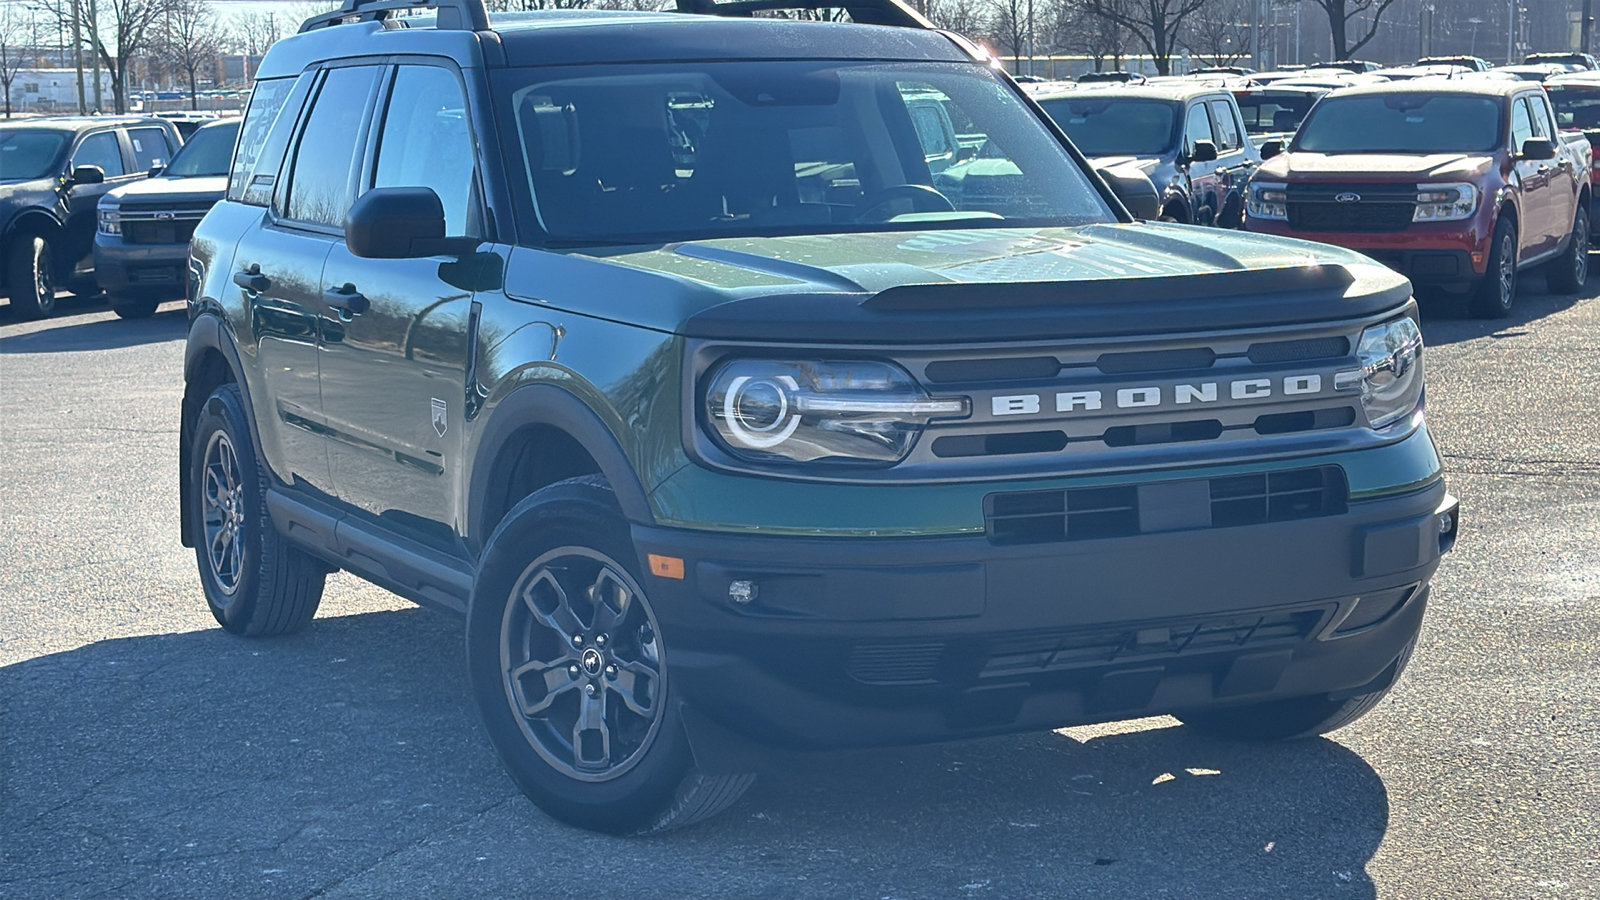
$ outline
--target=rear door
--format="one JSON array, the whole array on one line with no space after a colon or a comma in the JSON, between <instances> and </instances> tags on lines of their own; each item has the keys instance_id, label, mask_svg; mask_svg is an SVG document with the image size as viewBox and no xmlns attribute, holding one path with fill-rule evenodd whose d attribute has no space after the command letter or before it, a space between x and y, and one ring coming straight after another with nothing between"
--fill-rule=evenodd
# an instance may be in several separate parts
<instances>
[{"instance_id":1,"label":"rear door","mask_svg":"<svg viewBox=\"0 0 1600 900\"><path fill-rule=\"evenodd\" d=\"M454 520L459 482L475 270L484 260L475 254L404 259L356 258L342 241L333 245L323 277L321 392L333 479L340 499L404 535L447 551L455 550L461 523ZM460 72L444 65L401 63L384 78L389 82L375 117L360 187L429 187L440 197L449 236L481 236L481 198L475 151Z\"/></svg>"},{"instance_id":2,"label":"rear door","mask_svg":"<svg viewBox=\"0 0 1600 900\"><path fill-rule=\"evenodd\" d=\"M1557 158L1545 164L1551 167L1549 193L1549 221L1551 244L1558 244L1570 232L1576 215L1579 181L1586 173L1575 172L1572 155L1563 145L1563 139L1556 126L1547 96L1542 91L1525 95L1530 108L1535 133L1549 138L1557 151Z\"/></svg>"}]
</instances>

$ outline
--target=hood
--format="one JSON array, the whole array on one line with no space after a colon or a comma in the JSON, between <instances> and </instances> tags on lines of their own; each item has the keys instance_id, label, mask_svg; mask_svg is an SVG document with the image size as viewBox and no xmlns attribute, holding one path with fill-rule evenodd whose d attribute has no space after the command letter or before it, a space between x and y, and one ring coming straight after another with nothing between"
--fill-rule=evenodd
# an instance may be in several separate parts
<instances>
[{"instance_id":1,"label":"hood","mask_svg":"<svg viewBox=\"0 0 1600 900\"><path fill-rule=\"evenodd\" d=\"M1370 181L1374 179L1400 181L1468 180L1485 174L1494 163L1494 157L1477 154L1445 153L1418 155L1392 154L1328 154L1300 151L1282 153L1262 165L1255 177L1267 179L1276 178L1291 181L1324 180Z\"/></svg>"},{"instance_id":2,"label":"hood","mask_svg":"<svg viewBox=\"0 0 1600 900\"><path fill-rule=\"evenodd\" d=\"M1000 338L1017 331L1037 337L1055 330L1068 334L1093 333L1080 314L1093 305L1099 315L1123 320L1101 325L1131 333L1171 330L1222 319L1207 304L1217 289L1258 272L1339 271L1345 283L1331 296L1385 294L1388 309L1409 297L1406 280L1359 254L1326 245L1261 235L1151 223L1025 229L1003 228L719 239L653 247L552 254L520 247L507 270L507 292L519 298L688 335L749 336L764 329L773 337L865 341L972 339L981 333ZM1336 318L1340 313L1328 307L1291 309L1286 296L1275 301L1289 317ZM1149 319L1169 304L1187 311L1164 320ZM996 310L1027 308L1010 322ZM899 315L878 308L892 295ZM1258 312L1240 313L1253 324L1264 324ZM937 307L940 314L905 313ZM600 280L613 289L595 291ZM967 322L939 325L953 317Z\"/></svg>"},{"instance_id":3,"label":"hood","mask_svg":"<svg viewBox=\"0 0 1600 900\"><path fill-rule=\"evenodd\" d=\"M227 190L227 176L214 176L182 177L158 176L137 181L113 189L104 196L102 203L136 202L142 205L182 201L220 200Z\"/></svg>"}]
</instances>

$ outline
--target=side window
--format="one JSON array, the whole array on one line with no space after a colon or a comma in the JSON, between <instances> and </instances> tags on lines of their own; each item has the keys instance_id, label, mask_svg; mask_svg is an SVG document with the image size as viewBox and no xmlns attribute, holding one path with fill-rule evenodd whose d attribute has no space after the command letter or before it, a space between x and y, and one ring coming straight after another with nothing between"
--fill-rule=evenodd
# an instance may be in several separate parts
<instances>
[{"instance_id":1,"label":"side window","mask_svg":"<svg viewBox=\"0 0 1600 900\"><path fill-rule=\"evenodd\" d=\"M1197 141L1204 140L1216 142L1204 104L1197 104L1189 109L1186 121L1184 145L1186 152L1192 153L1194 147Z\"/></svg>"},{"instance_id":2,"label":"side window","mask_svg":"<svg viewBox=\"0 0 1600 900\"><path fill-rule=\"evenodd\" d=\"M341 227L350 197L352 166L366 108L378 71L374 65L329 69L315 99L295 150L283 214L291 220Z\"/></svg>"},{"instance_id":3,"label":"side window","mask_svg":"<svg viewBox=\"0 0 1600 900\"><path fill-rule=\"evenodd\" d=\"M1525 99L1519 97L1513 100L1512 111L1512 146L1514 152L1519 152L1524 143L1530 138L1534 136L1532 121L1528 111Z\"/></svg>"},{"instance_id":4,"label":"side window","mask_svg":"<svg viewBox=\"0 0 1600 900\"><path fill-rule=\"evenodd\" d=\"M1224 153L1242 149L1241 131L1231 105L1226 100L1213 100L1209 102L1216 130L1218 150Z\"/></svg>"},{"instance_id":5,"label":"side window","mask_svg":"<svg viewBox=\"0 0 1600 900\"><path fill-rule=\"evenodd\" d=\"M126 175L121 151L114 132L102 132L88 137L80 144L72 159L72 167L92 165L101 167L107 179Z\"/></svg>"},{"instance_id":6,"label":"side window","mask_svg":"<svg viewBox=\"0 0 1600 900\"><path fill-rule=\"evenodd\" d=\"M954 154L954 148L950 145L949 128L945 125L946 120L937 106L932 103L912 102L908 106L908 111L919 141L923 148L925 157L929 161L946 158Z\"/></svg>"},{"instance_id":7,"label":"side window","mask_svg":"<svg viewBox=\"0 0 1600 900\"><path fill-rule=\"evenodd\" d=\"M1531 109L1534 130L1536 136L1548 137L1553 140L1558 136L1551 120L1547 103L1542 97L1535 95L1529 95L1524 98Z\"/></svg>"},{"instance_id":8,"label":"side window","mask_svg":"<svg viewBox=\"0 0 1600 900\"><path fill-rule=\"evenodd\" d=\"M167 142L168 138L167 133L159 128L132 128L127 132L134 155L136 171L145 172L155 166L165 166L170 160L172 154Z\"/></svg>"},{"instance_id":9,"label":"side window","mask_svg":"<svg viewBox=\"0 0 1600 900\"><path fill-rule=\"evenodd\" d=\"M474 199L475 170L474 155L462 89L454 74L445 68L407 65L399 67L383 121L373 187L431 187L440 198L445 212L447 234L455 236L473 234L476 205Z\"/></svg>"},{"instance_id":10,"label":"side window","mask_svg":"<svg viewBox=\"0 0 1600 900\"><path fill-rule=\"evenodd\" d=\"M243 120L229 174L228 199L263 206L270 203L271 185L269 181L264 190L250 191L251 181L260 161L263 168L270 166L269 180L275 176L287 142L289 129L297 116L310 78L304 75L299 79L284 78L258 81L251 95L248 108ZM291 105L287 101L298 86L299 99ZM286 120L281 127L273 128L280 119Z\"/></svg>"}]
</instances>

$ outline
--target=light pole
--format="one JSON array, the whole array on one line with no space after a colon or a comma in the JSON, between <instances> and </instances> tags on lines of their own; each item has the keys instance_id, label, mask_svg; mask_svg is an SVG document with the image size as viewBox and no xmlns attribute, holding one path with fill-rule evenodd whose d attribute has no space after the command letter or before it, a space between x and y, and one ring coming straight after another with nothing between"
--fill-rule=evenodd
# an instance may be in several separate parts
<instances>
[{"instance_id":1,"label":"light pole","mask_svg":"<svg viewBox=\"0 0 1600 900\"><path fill-rule=\"evenodd\" d=\"M1483 23L1483 19L1476 17L1472 17L1467 20L1473 27L1470 44L1469 55L1476 55L1475 43L1478 26Z\"/></svg>"},{"instance_id":2,"label":"light pole","mask_svg":"<svg viewBox=\"0 0 1600 900\"><path fill-rule=\"evenodd\" d=\"M1516 6L1517 0L1508 0L1508 25L1507 66L1514 63L1514 54L1516 23Z\"/></svg>"}]
</instances>

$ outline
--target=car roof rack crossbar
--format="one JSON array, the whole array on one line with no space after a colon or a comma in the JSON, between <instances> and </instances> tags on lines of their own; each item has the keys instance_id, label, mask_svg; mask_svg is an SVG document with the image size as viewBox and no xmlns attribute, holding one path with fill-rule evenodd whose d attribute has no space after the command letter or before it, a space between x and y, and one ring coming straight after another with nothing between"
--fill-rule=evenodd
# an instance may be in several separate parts
<instances>
[{"instance_id":1,"label":"car roof rack crossbar","mask_svg":"<svg viewBox=\"0 0 1600 900\"><path fill-rule=\"evenodd\" d=\"M435 27L441 30L489 31L488 13L483 0L345 0L339 9L307 19L298 29L301 34L318 28L342 24L351 21L381 21L391 18L396 11L433 10L436 14Z\"/></svg>"},{"instance_id":2,"label":"car roof rack crossbar","mask_svg":"<svg viewBox=\"0 0 1600 900\"><path fill-rule=\"evenodd\" d=\"M922 29L935 29L931 22L902 0L722 0L675 0L678 12L729 17L749 17L758 11L843 9L848 12L852 21L859 24L900 26Z\"/></svg>"}]
</instances>

